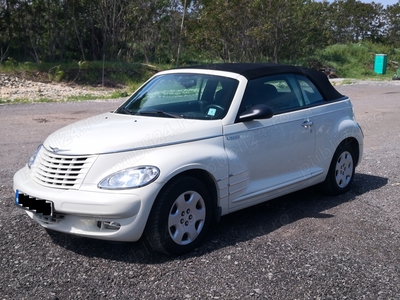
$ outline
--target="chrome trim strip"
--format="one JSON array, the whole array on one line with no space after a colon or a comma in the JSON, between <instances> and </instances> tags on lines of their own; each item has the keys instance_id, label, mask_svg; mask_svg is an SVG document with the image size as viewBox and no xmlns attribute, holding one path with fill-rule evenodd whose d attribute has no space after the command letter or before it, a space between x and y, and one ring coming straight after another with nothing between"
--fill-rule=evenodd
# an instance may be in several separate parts
<instances>
[{"instance_id":1,"label":"chrome trim strip","mask_svg":"<svg viewBox=\"0 0 400 300\"><path fill-rule=\"evenodd\" d=\"M242 174L249 171L247 170L249 169L245 169L236 173L229 174L229 177L238 176L236 175Z\"/></svg>"},{"instance_id":2,"label":"chrome trim strip","mask_svg":"<svg viewBox=\"0 0 400 300\"><path fill-rule=\"evenodd\" d=\"M243 188L240 188L234 191L230 192L229 191L229 196L230 196L241 191L246 189L246 187L241 187ZM232 201L235 202L237 201Z\"/></svg>"},{"instance_id":3,"label":"chrome trim strip","mask_svg":"<svg viewBox=\"0 0 400 300\"><path fill-rule=\"evenodd\" d=\"M261 196L269 192L292 185L297 184L301 182L317 176L324 172L321 170L322 171L315 172L304 177L295 179L293 180L286 181L282 183L272 186L268 188L245 195L232 201L232 203L236 203L250 198L253 197Z\"/></svg>"},{"instance_id":4,"label":"chrome trim strip","mask_svg":"<svg viewBox=\"0 0 400 300\"><path fill-rule=\"evenodd\" d=\"M221 177L223 178L216 179L216 182L220 182L224 180L226 180L230 177L227 176L225 177Z\"/></svg>"},{"instance_id":5,"label":"chrome trim strip","mask_svg":"<svg viewBox=\"0 0 400 300\"><path fill-rule=\"evenodd\" d=\"M245 178L236 182L232 183L229 184L229 187L237 185L242 183L248 180L250 178L248 177Z\"/></svg>"}]
</instances>

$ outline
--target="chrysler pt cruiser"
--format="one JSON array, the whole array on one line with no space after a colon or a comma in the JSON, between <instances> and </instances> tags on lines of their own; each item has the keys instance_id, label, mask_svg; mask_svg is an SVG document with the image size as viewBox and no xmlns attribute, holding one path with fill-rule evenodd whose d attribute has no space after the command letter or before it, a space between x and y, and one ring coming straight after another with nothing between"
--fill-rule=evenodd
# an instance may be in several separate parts
<instances>
[{"instance_id":1,"label":"chrysler pt cruiser","mask_svg":"<svg viewBox=\"0 0 400 300\"><path fill-rule=\"evenodd\" d=\"M284 65L239 63L235 64L214 64L162 71L151 78L120 106L115 110L74 123L53 133L40 145L24 167L14 175L15 204L26 211L31 218L47 229L92 238L117 241L136 241L143 237L155 251L176 255L190 252L202 242L210 225L224 215L310 186L319 184L326 192L335 195L344 193L351 188L357 164L361 161L363 150L363 133L355 119L350 99L337 91L323 73L314 70Z\"/></svg>"}]
</instances>

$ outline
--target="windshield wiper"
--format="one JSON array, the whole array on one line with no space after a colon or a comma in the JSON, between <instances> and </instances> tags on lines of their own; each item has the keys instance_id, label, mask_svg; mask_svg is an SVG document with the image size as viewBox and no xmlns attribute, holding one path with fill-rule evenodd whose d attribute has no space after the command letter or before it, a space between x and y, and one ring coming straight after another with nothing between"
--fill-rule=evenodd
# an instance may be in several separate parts
<instances>
[{"instance_id":1,"label":"windshield wiper","mask_svg":"<svg viewBox=\"0 0 400 300\"><path fill-rule=\"evenodd\" d=\"M159 110L155 111L140 111L139 113L142 115L156 114L168 117L175 118L184 118L184 116L183 115L175 114L170 113Z\"/></svg>"}]
</instances>

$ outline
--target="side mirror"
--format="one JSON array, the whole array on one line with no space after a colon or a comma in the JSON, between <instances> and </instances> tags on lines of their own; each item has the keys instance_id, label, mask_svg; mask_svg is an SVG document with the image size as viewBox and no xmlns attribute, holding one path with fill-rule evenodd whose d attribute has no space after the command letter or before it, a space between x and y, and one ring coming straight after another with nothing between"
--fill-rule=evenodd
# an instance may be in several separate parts
<instances>
[{"instance_id":1,"label":"side mirror","mask_svg":"<svg viewBox=\"0 0 400 300\"><path fill-rule=\"evenodd\" d=\"M272 108L266 105L263 104L260 104L252 106L242 113L240 115L238 119L241 122L245 122L250 121L256 119L267 119L272 117L273 116L273 112Z\"/></svg>"}]
</instances>

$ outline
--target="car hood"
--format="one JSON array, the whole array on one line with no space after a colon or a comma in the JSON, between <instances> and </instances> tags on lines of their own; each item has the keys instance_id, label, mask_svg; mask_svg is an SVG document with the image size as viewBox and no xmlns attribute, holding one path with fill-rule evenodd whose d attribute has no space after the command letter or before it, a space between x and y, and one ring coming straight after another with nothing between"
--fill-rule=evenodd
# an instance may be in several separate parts
<instances>
[{"instance_id":1,"label":"car hood","mask_svg":"<svg viewBox=\"0 0 400 300\"><path fill-rule=\"evenodd\" d=\"M221 120L203 120L164 118L162 117L138 116L110 113L106 113L76 122L53 133L47 138L43 144L45 148L58 154L71 155L77 155L100 154L143 149L210 138L222 135L222 125Z\"/></svg>"}]
</instances>

